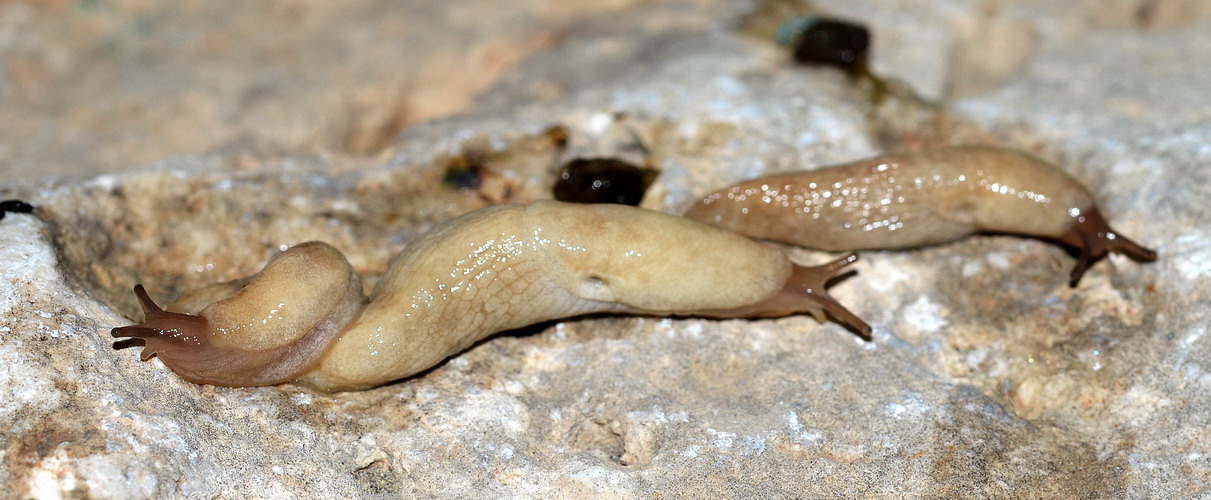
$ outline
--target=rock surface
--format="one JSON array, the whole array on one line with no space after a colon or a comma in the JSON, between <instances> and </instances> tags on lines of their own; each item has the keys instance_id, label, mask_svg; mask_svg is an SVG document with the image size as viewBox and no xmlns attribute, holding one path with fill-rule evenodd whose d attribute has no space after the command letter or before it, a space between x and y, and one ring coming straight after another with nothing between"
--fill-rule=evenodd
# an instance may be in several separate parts
<instances>
[{"instance_id":1,"label":"rock surface","mask_svg":"<svg viewBox=\"0 0 1211 500\"><path fill-rule=\"evenodd\" d=\"M875 103L869 86L832 69L796 66L762 33L783 13L810 8L788 2L698 3L600 2L573 8L535 1L498 24L488 2L470 2L435 13L427 2L390 6L360 1L330 27L295 31L293 57L351 61L340 71L299 81L297 71L258 72L260 52L238 59L228 31L258 27L251 15L286 16L182 3L210 13L178 46L211 47L205 56L126 38L31 39L22 26L64 30L89 16L52 20L53 3L0 5L0 49L0 106L24 113L2 117L1 198L23 198L39 208L0 219L0 484L16 498L270 497L611 498L694 497L1196 497L1211 494L1211 299L1207 285L1211 276L1211 108L1205 90L1211 53L1211 12L1196 1L1042 2L813 2L814 8L866 22L875 33L873 70L939 107L898 94ZM876 327L874 343L862 343L840 327L804 317L757 321L609 317L562 321L496 337L413 379L365 392L324 395L294 386L231 389L189 384L162 365L113 348L107 330L139 317L130 286L141 281L161 301L205 284L248 275L284 246L315 239L334 243L372 280L408 241L451 216L492 204L547 198L560 161L581 156L621 156L662 170L643 205L678 213L700 193L741 179L863 157L882 150L961 142L999 143L1033 151L1062 165L1094 193L1117 229L1159 250L1161 260L1145 266L1114 256L1095 265L1077 289L1065 285L1071 256L1043 242L995 235L917 251L870 252L833 294ZM43 84L14 51L66 60L67 76L99 46L103 56L133 62L76 89ZM70 8L108 8L110 22L168 35L181 12L136 13L138 5L79 3ZM364 94L365 149L334 141L323 124L348 119L338 102ZM392 56L383 43L429 65L401 95L395 69L358 87L356 76L380 71ZM93 121L108 99L155 102L141 118ZM194 62L228 72L209 87L165 76ZM472 164L479 185L456 190L444 178ZM29 144L23 126L77 137ZM430 110L407 120L391 118L401 99ZM444 73L478 73L464 88L445 87ZM61 107L18 102L36 90ZM262 87L259 109L235 97ZM508 54L477 61L468 46ZM823 261L825 254L789 249L801 261ZM181 98L206 109L178 111Z\"/></svg>"}]
</instances>

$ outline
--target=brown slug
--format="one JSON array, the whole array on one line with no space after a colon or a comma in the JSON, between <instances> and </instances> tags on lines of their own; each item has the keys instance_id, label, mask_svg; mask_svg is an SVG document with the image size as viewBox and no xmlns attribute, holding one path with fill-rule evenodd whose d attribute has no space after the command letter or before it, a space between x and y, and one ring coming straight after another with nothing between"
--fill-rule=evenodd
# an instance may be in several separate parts
<instances>
[{"instance_id":1,"label":"brown slug","mask_svg":"<svg viewBox=\"0 0 1211 500\"><path fill-rule=\"evenodd\" d=\"M370 388L422 372L492 334L548 320L594 313L623 313L734 318L776 317L806 312L823 321L826 313L869 340L870 327L830 297L824 286L857 258L853 253L817 267L795 265L781 251L738 234L663 213L620 205L585 205L540 200L528 205L506 205L480 210L446 222L408 246L393 259L370 299L363 297L360 278L338 250L322 242L300 244L274 257L260 273L248 280L215 285L190 294L166 311L159 308L139 285L134 288L146 315L144 323L112 329L112 336L143 342L143 360L155 355L180 376L193 382L225 386L252 386L294 382L329 391Z\"/></svg>"},{"instance_id":2,"label":"brown slug","mask_svg":"<svg viewBox=\"0 0 1211 500\"><path fill-rule=\"evenodd\" d=\"M1111 229L1087 189L1057 167L1022 151L986 146L965 146L883 156L811 171L751 180L710 194L686 211L685 217L725 228L753 237L831 251L905 248L949 242L979 232L1016 234L1052 240L1076 249L1080 256L1070 275L1070 285L1075 287L1089 265L1111 252L1123 254L1139 262L1154 262L1157 254Z\"/></svg>"}]
</instances>

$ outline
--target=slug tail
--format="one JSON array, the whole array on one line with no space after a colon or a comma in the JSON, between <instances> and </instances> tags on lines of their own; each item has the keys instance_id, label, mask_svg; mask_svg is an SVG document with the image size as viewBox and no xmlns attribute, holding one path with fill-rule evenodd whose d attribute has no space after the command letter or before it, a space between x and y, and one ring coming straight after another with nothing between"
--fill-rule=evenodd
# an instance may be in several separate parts
<instances>
[{"instance_id":1,"label":"slug tail","mask_svg":"<svg viewBox=\"0 0 1211 500\"><path fill-rule=\"evenodd\" d=\"M1069 287L1076 287L1083 275L1091 265L1109 253L1117 253L1128 257L1137 262L1154 262L1158 253L1137 243L1113 230L1097 208L1090 208L1080 215L1074 217L1074 221L1067 231L1057 239L1076 249L1079 255L1070 276Z\"/></svg>"}]
</instances>

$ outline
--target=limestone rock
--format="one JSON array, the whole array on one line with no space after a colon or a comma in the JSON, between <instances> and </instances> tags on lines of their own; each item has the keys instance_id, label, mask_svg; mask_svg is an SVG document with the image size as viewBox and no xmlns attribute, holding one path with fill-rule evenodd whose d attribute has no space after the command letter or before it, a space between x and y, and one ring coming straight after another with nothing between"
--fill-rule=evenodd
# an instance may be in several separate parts
<instances>
[{"instance_id":1,"label":"limestone rock","mask_svg":"<svg viewBox=\"0 0 1211 500\"><path fill-rule=\"evenodd\" d=\"M37 210L0 219L0 483L15 497L58 498L270 497L609 498L696 497L1188 497L1206 495L1211 484L1210 359L1211 195L1207 69L1190 63L1211 57L1211 17L1191 3L1150 1L1145 22L1133 17L1130 2L1084 2L1060 13L1049 1L908 3L894 10L879 2L813 2L816 9L869 22L878 42L872 67L938 105L901 95L872 101L870 86L833 69L796 67L772 42L745 31L758 5L615 2L609 15L547 14L580 20L548 43L529 46L486 84L463 114L410 124L372 156L315 150L287 141L280 155L239 162L222 146L104 173L57 178L28 175L0 187L0 197L27 199ZM332 242L372 281L393 254L439 221L486 205L547 198L560 161L579 156L622 155L662 170L644 206L678 213L700 193L741 179L859 158L880 150L955 142L995 142L1029 150L1056 161L1093 191L1117 229L1159 250L1159 262L1143 266L1114 256L1095 265L1077 289L1066 287L1070 255L1046 242L991 235L922 250L870 252L833 294L877 328L872 344L805 316L762 321L611 317L567 320L495 337L412 379L360 393L320 394L295 386L237 389L198 386L179 379L158 360L142 363L133 351L114 351L107 331L139 316L130 287L140 281L161 301L208 283L246 276L287 245L315 239ZM456 190L446 176L472 164L478 182ZM822 253L788 249L800 261L823 260ZM981 50L1010 63L980 65ZM270 86L289 85L288 75L268 75ZM468 20L452 14L442 21L465 27ZM496 43L521 44L515 31Z\"/></svg>"}]
</instances>

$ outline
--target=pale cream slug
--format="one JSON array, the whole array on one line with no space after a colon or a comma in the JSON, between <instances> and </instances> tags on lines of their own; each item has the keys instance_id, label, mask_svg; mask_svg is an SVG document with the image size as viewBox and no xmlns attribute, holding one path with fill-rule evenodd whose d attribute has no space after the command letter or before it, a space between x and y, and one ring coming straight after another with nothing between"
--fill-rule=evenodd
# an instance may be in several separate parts
<instances>
[{"instance_id":1,"label":"pale cream slug","mask_svg":"<svg viewBox=\"0 0 1211 500\"><path fill-rule=\"evenodd\" d=\"M705 196L685 213L687 218L722 227L753 237L831 251L905 248L949 242L978 232L1007 233L1053 240L1076 249L1080 254L1069 278L1074 287L1090 264L1112 251L1142 262L1155 261L1156 253L1111 230L1089 191L1060 169L1036 157L1020 151L996 147L968 146L888 155L822 169L747 181Z\"/></svg>"},{"instance_id":2,"label":"pale cream slug","mask_svg":"<svg viewBox=\"0 0 1211 500\"><path fill-rule=\"evenodd\" d=\"M370 388L424 371L491 334L553 319L596 313L756 318L808 313L823 321L826 313L869 340L870 327L830 297L824 286L857 258L852 253L822 266L804 267L793 263L779 250L734 233L667 214L621 205L585 205L545 201L485 209L448 221L406 247L391 263L369 300L362 296L360 278L338 250L321 242L302 243L276 256L252 280L213 286L186 297L175 306L182 312L167 312L156 306L140 285L135 288L146 315L144 323L113 329L112 336L144 342L143 359L155 355L182 377L193 382L227 386L267 385L291 381L330 391Z\"/></svg>"}]
</instances>

